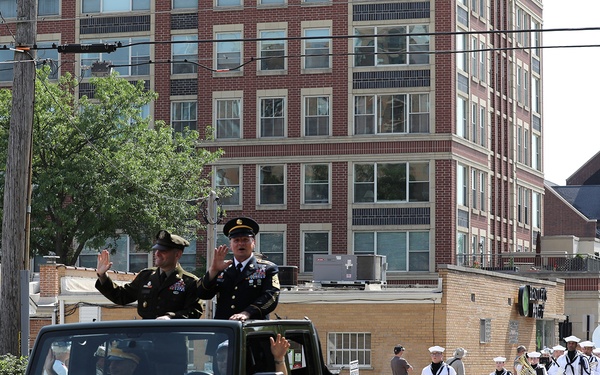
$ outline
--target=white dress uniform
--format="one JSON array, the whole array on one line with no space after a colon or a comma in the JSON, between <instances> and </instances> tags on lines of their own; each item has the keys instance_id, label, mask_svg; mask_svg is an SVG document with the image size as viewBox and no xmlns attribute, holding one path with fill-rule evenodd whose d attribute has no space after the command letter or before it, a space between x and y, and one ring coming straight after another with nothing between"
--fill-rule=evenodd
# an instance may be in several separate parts
<instances>
[{"instance_id":1,"label":"white dress uniform","mask_svg":"<svg viewBox=\"0 0 600 375\"><path fill-rule=\"evenodd\" d=\"M550 365L547 370L548 375L557 375L558 372L560 367L557 362L557 358L551 357L550 360Z\"/></svg>"},{"instance_id":2,"label":"white dress uniform","mask_svg":"<svg viewBox=\"0 0 600 375\"><path fill-rule=\"evenodd\" d=\"M572 360L569 356L569 352L564 352L566 353L562 355L557 359L557 363L559 367L555 375L591 375L590 369L589 362L586 356L580 352L576 352Z\"/></svg>"},{"instance_id":3,"label":"white dress uniform","mask_svg":"<svg viewBox=\"0 0 600 375\"><path fill-rule=\"evenodd\" d=\"M442 362L442 364L436 373L434 374L432 370L431 364L422 369L421 375L457 375L455 370L445 362Z\"/></svg>"}]
</instances>

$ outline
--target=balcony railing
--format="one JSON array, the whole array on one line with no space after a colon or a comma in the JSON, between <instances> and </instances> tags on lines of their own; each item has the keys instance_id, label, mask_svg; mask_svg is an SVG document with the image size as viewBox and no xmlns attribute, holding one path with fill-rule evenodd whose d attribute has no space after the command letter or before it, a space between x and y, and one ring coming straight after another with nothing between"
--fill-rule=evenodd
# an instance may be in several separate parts
<instances>
[{"instance_id":1,"label":"balcony railing","mask_svg":"<svg viewBox=\"0 0 600 375\"><path fill-rule=\"evenodd\" d=\"M550 272L600 272L600 259L597 255L583 254L569 254L565 253L539 254L528 252L513 252L497 254L486 253L472 254L458 254L456 264L460 266L475 268L486 270L509 272L529 272L533 271Z\"/></svg>"}]
</instances>

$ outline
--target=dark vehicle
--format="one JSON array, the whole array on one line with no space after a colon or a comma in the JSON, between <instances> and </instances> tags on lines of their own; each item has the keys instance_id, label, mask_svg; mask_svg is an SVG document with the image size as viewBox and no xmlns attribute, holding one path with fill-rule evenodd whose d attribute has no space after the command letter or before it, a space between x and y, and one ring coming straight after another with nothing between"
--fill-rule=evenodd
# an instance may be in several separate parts
<instances>
[{"instance_id":1,"label":"dark vehicle","mask_svg":"<svg viewBox=\"0 0 600 375\"><path fill-rule=\"evenodd\" d=\"M167 321L153 320L111 321L55 325L43 327L38 335L31 354L26 374L31 375L59 374L92 375L124 373L109 367L118 362L131 364L130 375L231 375L274 374L274 360L270 351L270 337L275 337L279 333L290 341L291 346L286 357L288 373L292 375L331 375L324 363L317 333L311 321L307 320L260 320L244 322L221 320L202 320L171 320ZM217 352L227 352L218 356L221 365L217 365Z\"/></svg>"}]
</instances>

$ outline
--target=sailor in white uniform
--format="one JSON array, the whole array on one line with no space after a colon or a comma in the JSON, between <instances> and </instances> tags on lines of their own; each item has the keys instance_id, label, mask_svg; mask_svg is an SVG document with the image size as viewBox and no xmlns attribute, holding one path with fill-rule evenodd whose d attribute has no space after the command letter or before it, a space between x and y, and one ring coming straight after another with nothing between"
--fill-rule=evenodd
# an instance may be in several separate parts
<instances>
[{"instance_id":1,"label":"sailor in white uniform","mask_svg":"<svg viewBox=\"0 0 600 375\"><path fill-rule=\"evenodd\" d=\"M421 375L457 375L455 370L450 366L443 361L443 353L445 348L438 346L431 346L429 350L431 357L431 364L423 368Z\"/></svg>"}]
</instances>

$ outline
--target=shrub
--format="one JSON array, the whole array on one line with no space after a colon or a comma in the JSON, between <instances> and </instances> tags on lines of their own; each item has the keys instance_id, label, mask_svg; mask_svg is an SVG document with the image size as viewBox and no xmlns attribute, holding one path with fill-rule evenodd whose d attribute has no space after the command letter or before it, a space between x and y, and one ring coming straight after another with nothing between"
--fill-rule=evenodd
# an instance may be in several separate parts
<instances>
[{"instance_id":1,"label":"shrub","mask_svg":"<svg viewBox=\"0 0 600 375\"><path fill-rule=\"evenodd\" d=\"M23 375L26 370L28 360L27 357L17 357L11 354L8 354L0 356L0 375Z\"/></svg>"}]
</instances>

